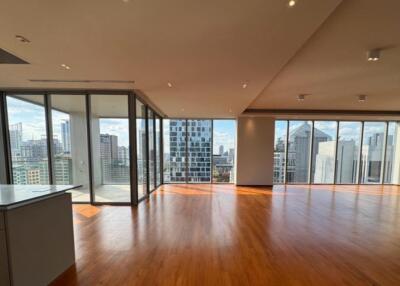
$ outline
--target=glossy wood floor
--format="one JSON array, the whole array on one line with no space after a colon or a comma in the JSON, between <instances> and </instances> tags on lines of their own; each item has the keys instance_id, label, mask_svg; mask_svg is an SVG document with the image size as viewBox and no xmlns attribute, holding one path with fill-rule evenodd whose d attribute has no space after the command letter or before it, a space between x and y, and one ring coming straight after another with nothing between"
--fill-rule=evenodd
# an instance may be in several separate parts
<instances>
[{"instance_id":1,"label":"glossy wood floor","mask_svg":"<svg viewBox=\"0 0 400 286\"><path fill-rule=\"evenodd\" d=\"M161 188L137 208L109 206L97 207L82 205L74 205L77 264L57 279L52 285L237 285L400 285L400 187L389 186L278 186L273 189L236 187L229 185L168 185Z\"/></svg>"}]
</instances>

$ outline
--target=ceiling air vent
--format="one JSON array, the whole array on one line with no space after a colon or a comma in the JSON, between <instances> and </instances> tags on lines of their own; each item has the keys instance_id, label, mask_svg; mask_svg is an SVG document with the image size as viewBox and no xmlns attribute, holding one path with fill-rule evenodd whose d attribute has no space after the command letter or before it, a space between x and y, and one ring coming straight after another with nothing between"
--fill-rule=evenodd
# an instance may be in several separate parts
<instances>
[{"instance_id":1,"label":"ceiling air vent","mask_svg":"<svg viewBox=\"0 0 400 286\"><path fill-rule=\"evenodd\" d=\"M134 81L118 80L70 80L52 79L30 79L29 81L33 82L52 83L108 83L127 84L134 84Z\"/></svg>"},{"instance_id":2,"label":"ceiling air vent","mask_svg":"<svg viewBox=\"0 0 400 286\"><path fill-rule=\"evenodd\" d=\"M29 64L29 63L10 53L0 48L0 64Z\"/></svg>"}]
</instances>

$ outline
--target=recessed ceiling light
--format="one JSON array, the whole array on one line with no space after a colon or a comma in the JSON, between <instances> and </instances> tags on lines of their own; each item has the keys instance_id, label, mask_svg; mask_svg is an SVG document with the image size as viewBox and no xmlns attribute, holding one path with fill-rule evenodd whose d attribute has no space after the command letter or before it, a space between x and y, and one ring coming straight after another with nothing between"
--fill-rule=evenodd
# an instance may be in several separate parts
<instances>
[{"instance_id":1,"label":"recessed ceiling light","mask_svg":"<svg viewBox=\"0 0 400 286\"><path fill-rule=\"evenodd\" d=\"M182 108L181 111L184 111L186 109Z\"/></svg>"},{"instance_id":2,"label":"recessed ceiling light","mask_svg":"<svg viewBox=\"0 0 400 286\"><path fill-rule=\"evenodd\" d=\"M128 0L121 0L125 3L128 3L130 1Z\"/></svg>"},{"instance_id":3,"label":"recessed ceiling light","mask_svg":"<svg viewBox=\"0 0 400 286\"><path fill-rule=\"evenodd\" d=\"M16 39L17 39L21 42L26 43L30 43L30 40L25 37L21 35L15 35Z\"/></svg>"},{"instance_id":4,"label":"recessed ceiling light","mask_svg":"<svg viewBox=\"0 0 400 286\"><path fill-rule=\"evenodd\" d=\"M169 88L173 88L171 87L173 86L171 82L168 82L167 85Z\"/></svg>"},{"instance_id":5,"label":"recessed ceiling light","mask_svg":"<svg viewBox=\"0 0 400 286\"><path fill-rule=\"evenodd\" d=\"M358 96L358 100L360 103L364 103L366 101L367 97L366 95L360 95Z\"/></svg>"},{"instance_id":6,"label":"recessed ceiling light","mask_svg":"<svg viewBox=\"0 0 400 286\"><path fill-rule=\"evenodd\" d=\"M288 6L290 7L294 7L296 4L296 0L291 0L288 2Z\"/></svg>"},{"instance_id":7,"label":"recessed ceiling light","mask_svg":"<svg viewBox=\"0 0 400 286\"><path fill-rule=\"evenodd\" d=\"M300 101L304 101L306 96L306 94L300 94L297 96L297 100Z\"/></svg>"},{"instance_id":8,"label":"recessed ceiling light","mask_svg":"<svg viewBox=\"0 0 400 286\"><path fill-rule=\"evenodd\" d=\"M232 109L229 109L229 112L232 113Z\"/></svg>"},{"instance_id":9,"label":"recessed ceiling light","mask_svg":"<svg viewBox=\"0 0 400 286\"><path fill-rule=\"evenodd\" d=\"M65 64L61 64L61 67L66 68L64 69L70 70L71 69L70 66L69 66Z\"/></svg>"},{"instance_id":10,"label":"recessed ceiling light","mask_svg":"<svg viewBox=\"0 0 400 286\"><path fill-rule=\"evenodd\" d=\"M243 83L245 84L242 84L242 88L244 89L247 88L248 84L247 83Z\"/></svg>"},{"instance_id":11,"label":"recessed ceiling light","mask_svg":"<svg viewBox=\"0 0 400 286\"><path fill-rule=\"evenodd\" d=\"M367 60L370 61L378 61L380 58L380 50L378 49L374 49L367 52Z\"/></svg>"}]
</instances>

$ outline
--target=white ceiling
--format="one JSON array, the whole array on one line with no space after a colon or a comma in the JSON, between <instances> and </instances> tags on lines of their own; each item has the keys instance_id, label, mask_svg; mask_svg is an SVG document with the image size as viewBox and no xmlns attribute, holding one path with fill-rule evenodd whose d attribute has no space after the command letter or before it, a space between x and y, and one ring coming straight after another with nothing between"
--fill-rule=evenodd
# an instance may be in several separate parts
<instances>
[{"instance_id":1,"label":"white ceiling","mask_svg":"<svg viewBox=\"0 0 400 286\"><path fill-rule=\"evenodd\" d=\"M137 89L143 93L169 117L235 117L247 108L264 109L309 109L400 110L400 16L400 0L299 0L295 7L289 8L286 0L221 0L217 1L171 0L131 0L126 3L121 0L65 0L2 0L0 12L0 47L31 63L30 65L0 65L0 88L62 88ZM32 83L29 79L100 80L134 80L135 84L116 84L94 83L88 84ZM384 48L379 62L366 62L366 51L373 48ZM26 37L32 42L24 45L14 37L18 34ZM356 99L358 94L367 94L367 101L361 104ZM296 100L297 94L310 94L303 103ZM61 68L62 63L70 65L71 71ZM166 82L171 82L174 86L170 89ZM246 81L248 88L241 88Z\"/></svg>"},{"instance_id":2,"label":"white ceiling","mask_svg":"<svg viewBox=\"0 0 400 286\"><path fill-rule=\"evenodd\" d=\"M31 63L30 65L0 65L0 87L5 87L129 89L135 88L140 90L165 113L171 117L233 117L241 113L264 90L263 94L251 106L269 108L268 89L264 89L321 25L341 1L337 0L300 0L294 8L288 8L286 0L221 0L217 1L171 0L167 1L137 0L124 1L74 0L65 1L55 0L2 0L0 12L0 47ZM124 80L134 80L136 84L78 84L32 83L29 79ZM24 45L14 37L18 34L26 37L32 42ZM62 69L61 64L69 65L71 70ZM246 89L241 88L244 82L249 82ZM172 82L173 87L168 89L167 82Z\"/></svg>"},{"instance_id":3,"label":"white ceiling","mask_svg":"<svg viewBox=\"0 0 400 286\"><path fill-rule=\"evenodd\" d=\"M264 109L320 109L343 110L400 110L400 0L346 0L335 10L327 20L275 78L251 104L249 108ZM376 48L383 48L380 61L375 62L367 62L366 57L366 51ZM358 97L361 93L367 95L367 101L363 103L358 103ZM302 102L297 101L297 94L311 94Z\"/></svg>"}]
</instances>

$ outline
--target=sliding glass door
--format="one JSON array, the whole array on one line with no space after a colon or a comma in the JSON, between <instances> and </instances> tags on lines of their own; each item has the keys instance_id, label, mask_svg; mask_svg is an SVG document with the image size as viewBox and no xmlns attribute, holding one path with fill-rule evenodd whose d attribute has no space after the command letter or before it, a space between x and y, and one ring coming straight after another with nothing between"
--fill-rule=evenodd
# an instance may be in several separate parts
<instances>
[{"instance_id":1,"label":"sliding glass door","mask_svg":"<svg viewBox=\"0 0 400 286\"><path fill-rule=\"evenodd\" d=\"M86 95L64 95L55 94L51 95L53 148L53 154L54 184L63 185L81 185L82 187L71 191L73 202L90 202L89 163L87 129Z\"/></svg>"},{"instance_id":2,"label":"sliding glass door","mask_svg":"<svg viewBox=\"0 0 400 286\"><path fill-rule=\"evenodd\" d=\"M128 99L127 95L97 95L91 95L91 130L92 154L93 168L92 166L94 201L96 202L129 203L131 199L130 177L129 138Z\"/></svg>"}]
</instances>

